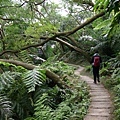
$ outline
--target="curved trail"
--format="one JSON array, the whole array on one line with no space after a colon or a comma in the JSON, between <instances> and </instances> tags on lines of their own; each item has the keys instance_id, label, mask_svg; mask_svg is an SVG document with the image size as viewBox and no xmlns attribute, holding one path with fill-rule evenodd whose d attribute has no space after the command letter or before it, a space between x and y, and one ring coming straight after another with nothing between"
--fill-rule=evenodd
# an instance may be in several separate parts
<instances>
[{"instance_id":1,"label":"curved trail","mask_svg":"<svg viewBox=\"0 0 120 120\"><path fill-rule=\"evenodd\" d=\"M90 97L91 101L88 111L87 115L85 116L84 120L112 120L112 113L113 107L112 102L110 96L110 95L107 90L107 88L106 90L102 84L95 84L93 83L93 79L89 78L91 77L80 75L80 72L85 68L81 67L78 67L80 68L76 70L75 73L75 74L80 76L82 80L83 80L88 84L89 88Z\"/></svg>"}]
</instances>

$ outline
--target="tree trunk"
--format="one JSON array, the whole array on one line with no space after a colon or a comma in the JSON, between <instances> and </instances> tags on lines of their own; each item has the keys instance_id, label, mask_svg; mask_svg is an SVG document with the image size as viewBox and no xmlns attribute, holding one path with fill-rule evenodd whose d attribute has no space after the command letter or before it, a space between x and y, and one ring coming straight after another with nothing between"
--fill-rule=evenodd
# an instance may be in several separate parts
<instances>
[{"instance_id":1,"label":"tree trunk","mask_svg":"<svg viewBox=\"0 0 120 120\"><path fill-rule=\"evenodd\" d=\"M62 40L63 39L61 39L57 37L56 40L62 43L76 51L84 56L86 57L84 58L86 58L89 63L90 61L90 57L86 52L79 48L75 46L74 46L67 42Z\"/></svg>"},{"instance_id":2,"label":"tree trunk","mask_svg":"<svg viewBox=\"0 0 120 120\"><path fill-rule=\"evenodd\" d=\"M61 77L56 74L52 72L47 69L45 69L46 71L46 76L52 80L54 80L52 81L60 87L60 88L69 87L65 82L60 79L60 78ZM39 67L31 64L24 63L20 61L14 60L0 59L0 61L5 62L7 62L13 64L17 66L21 66L29 70L33 70L34 68Z\"/></svg>"}]
</instances>

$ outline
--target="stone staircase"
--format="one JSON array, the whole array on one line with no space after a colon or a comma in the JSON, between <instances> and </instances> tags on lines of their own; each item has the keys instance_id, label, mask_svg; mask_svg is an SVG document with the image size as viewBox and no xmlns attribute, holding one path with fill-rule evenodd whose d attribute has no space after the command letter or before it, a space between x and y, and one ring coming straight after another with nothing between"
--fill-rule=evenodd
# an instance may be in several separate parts
<instances>
[{"instance_id":1,"label":"stone staircase","mask_svg":"<svg viewBox=\"0 0 120 120\"><path fill-rule=\"evenodd\" d=\"M81 78L81 80L85 81L88 85L89 86L89 90L91 102L89 107L88 112L84 119L85 120L112 120L112 115L113 107L110 95L107 89L105 89L105 88L101 83L95 84L92 82L95 81L91 78L90 77L81 75L80 74L80 72L84 69L81 67L79 67L79 69L75 71L75 75L76 73L78 76L79 74Z\"/></svg>"}]
</instances>

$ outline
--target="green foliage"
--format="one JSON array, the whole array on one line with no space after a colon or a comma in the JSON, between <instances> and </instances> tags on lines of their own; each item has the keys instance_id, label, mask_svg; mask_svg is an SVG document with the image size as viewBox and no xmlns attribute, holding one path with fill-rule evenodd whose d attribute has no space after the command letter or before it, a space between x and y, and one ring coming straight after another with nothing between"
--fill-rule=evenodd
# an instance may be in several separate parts
<instances>
[{"instance_id":1,"label":"green foliage","mask_svg":"<svg viewBox=\"0 0 120 120\"><path fill-rule=\"evenodd\" d=\"M52 117L52 113L51 115L52 109L48 106L46 105L49 104L50 100L49 102L49 97L47 93L43 93L45 94L41 94L43 95L36 101L35 106L35 114L34 112L36 120L50 120Z\"/></svg>"},{"instance_id":2,"label":"green foliage","mask_svg":"<svg viewBox=\"0 0 120 120\"><path fill-rule=\"evenodd\" d=\"M113 9L115 14L118 12L119 12L119 0L110 0L109 4L109 8L108 6L109 10L108 8L109 11L110 13Z\"/></svg>"},{"instance_id":3,"label":"green foliage","mask_svg":"<svg viewBox=\"0 0 120 120\"><path fill-rule=\"evenodd\" d=\"M120 75L119 73L117 77L115 80L117 80L117 83L115 87L114 85L114 90L115 96L114 100L115 110L114 109L115 119L118 120L119 120L120 116L120 93L119 95L120 91ZM119 72L120 73L120 69Z\"/></svg>"},{"instance_id":4,"label":"green foliage","mask_svg":"<svg viewBox=\"0 0 120 120\"><path fill-rule=\"evenodd\" d=\"M104 71L101 73L105 73L104 76L108 76L104 78L103 82L107 88L109 88L112 92L114 96L114 107L115 105L114 114L115 120L119 120L120 116L120 64L119 53L116 58L113 58L109 60L106 67L101 70L102 71Z\"/></svg>"},{"instance_id":5,"label":"green foliage","mask_svg":"<svg viewBox=\"0 0 120 120\"><path fill-rule=\"evenodd\" d=\"M120 65L119 54L114 58L112 58L107 61L102 63L103 65L102 69L100 70L100 74L103 76L111 76L113 78L115 78L116 73L118 76L118 73ZM105 67L104 65L105 63ZM112 73L112 76L111 75Z\"/></svg>"},{"instance_id":6,"label":"green foliage","mask_svg":"<svg viewBox=\"0 0 120 120\"><path fill-rule=\"evenodd\" d=\"M1 120L10 119L12 114L12 103L9 98L8 98L3 94L0 93L0 118Z\"/></svg>"},{"instance_id":7,"label":"green foliage","mask_svg":"<svg viewBox=\"0 0 120 120\"><path fill-rule=\"evenodd\" d=\"M86 66L85 69L86 72L91 72L92 68L92 66L90 65L88 66Z\"/></svg>"},{"instance_id":8,"label":"green foliage","mask_svg":"<svg viewBox=\"0 0 120 120\"><path fill-rule=\"evenodd\" d=\"M52 58L50 58L45 62L42 64L42 67L48 69L61 76L63 76L63 74L72 75L73 73L74 67L67 64L62 61L58 61L54 62L53 60L53 56Z\"/></svg>"},{"instance_id":9,"label":"green foliage","mask_svg":"<svg viewBox=\"0 0 120 120\"><path fill-rule=\"evenodd\" d=\"M119 0L96 0L95 3L94 10L96 11L97 10L104 9L108 9L109 12L112 12L113 9L116 14L119 10Z\"/></svg>"},{"instance_id":10,"label":"green foliage","mask_svg":"<svg viewBox=\"0 0 120 120\"><path fill-rule=\"evenodd\" d=\"M15 113L10 116L17 117L19 116L20 119L26 118L24 117L28 115L28 109L31 114L32 114L33 110L32 106L33 106L32 100L30 96L27 91L29 91L30 88L26 89L26 85L27 86L30 84L27 82L24 83L24 82L27 78L29 82L29 76L34 80L33 83L38 82L37 84L41 82L39 81L44 78L45 80L44 76L45 78L45 71L41 70L36 70L36 71L34 70L30 72L31 71L25 71L24 68L22 72L21 70L18 72L11 72L9 71L4 73L0 76L1 86L1 92L5 92L3 93L6 94L10 99L13 104L13 113ZM36 76L35 78L33 74L33 72ZM24 81L24 77L26 77L26 78ZM24 74L24 75L21 74L25 73ZM5 67L5 62L4 65ZM30 75L27 74L29 73ZM19 70L19 67L18 68Z\"/></svg>"},{"instance_id":11,"label":"green foliage","mask_svg":"<svg viewBox=\"0 0 120 120\"><path fill-rule=\"evenodd\" d=\"M25 51L21 51L17 56L19 57L17 58L26 63L33 63L33 62L32 58L28 55L29 53L29 52L24 50Z\"/></svg>"},{"instance_id":12,"label":"green foliage","mask_svg":"<svg viewBox=\"0 0 120 120\"><path fill-rule=\"evenodd\" d=\"M66 93L66 96L65 94L66 98L65 101L61 102L55 110L51 109L50 106L45 106L48 104L49 98L48 94L43 94L41 98L39 99L35 105L36 106L35 111L35 115L38 120L40 119L43 120L60 120L64 119L68 120L77 119L75 120L79 119L83 119L83 118L87 111L86 111L89 105L88 92L86 86L85 88L85 83L79 83L77 87L76 86L76 91L72 92L72 94L69 94L65 89ZM84 89L81 89L82 88Z\"/></svg>"},{"instance_id":13,"label":"green foliage","mask_svg":"<svg viewBox=\"0 0 120 120\"><path fill-rule=\"evenodd\" d=\"M112 21L112 18L110 19L105 20L99 23L97 26L94 28L94 30L99 30L99 29L102 29L103 30L103 35L107 34L108 31L108 28L110 30L111 27L110 26L111 26L111 21ZM103 28L103 29L102 28Z\"/></svg>"},{"instance_id":14,"label":"green foliage","mask_svg":"<svg viewBox=\"0 0 120 120\"><path fill-rule=\"evenodd\" d=\"M96 28L94 29L99 29L104 28L103 30L103 34L105 34L110 37L114 35L116 32L117 34L117 32L119 28L120 17L119 6L120 6L119 4L119 0L96 0L96 2L94 8L95 11L106 10L108 13L109 11L109 17L110 15L109 19L107 16L107 19L102 22L103 23L98 24ZM113 13L112 11L114 11L114 15Z\"/></svg>"},{"instance_id":15,"label":"green foliage","mask_svg":"<svg viewBox=\"0 0 120 120\"><path fill-rule=\"evenodd\" d=\"M118 34L118 32L120 29L119 21L120 17L120 12L118 12L118 14L117 12L115 16L111 16L111 17L103 21L99 21L99 22L95 28L94 29L94 30L98 30L97 31L101 29L103 31L102 34L103 35L105 35L109 37L113 36L115 33Z\"/></svg>"},{"instance_id":16,"label":"green foliage","mask_svg":"<svg viewBox=\"0 0 120 120\"><path fill-rule=\"evenodd\" d=\"M112 75L112 79L113 78L117 79L120 78L120 68L116 68L118 69L115 69Z\"/></svg>"},{"instance_id":17,"label":"green foliage","mask_svg":"<svg viewBox=\"0 0 120 120\"><path fill-rule=\"evenodd\" d=\"M52 48L52 45L56 45L53 43L54 44L50 43L47 43L46 46L45 50L44 50L46 58L47 59L54 56L54 48Z\"/></svg>"},{"instance_id":18,"label":"green foliage","mask_svg":"<svg viewBox=\"0 0 120 120\"><path fill-rule=\"evenodd\" d=\"M79 45L77 45L81 47L80 48L81 48L85 51L90 53L91 51L91 47L92 49L94 45L99 44L99 41L93 38L94 37L91 37L95 35L91 32L90 34L89 30L91 30L89 28L85 30L88 30L84 32L87 32L88 31L90 35L87 35L80 37L78 41L79 41ZM82 45L83 46L81 46L81 45Z\"/></svg>"},{"instance_id":19,"label":"green foliage","mask_svg":"<svg viewBox=\"0 0 120 120\"><path fill-rule=\"evenodd\" d=\"M36 84L38 86L41 86L41 84L45 83L46 78L45 74L45 70L36 69L36 68L30 71L27 71L23 76L24 82L28 90L28 93L34 91L35 91Z\"/></svg>"},{"instance_id":20,"label":"green foliage","mask_svg":"<svg viewBox=\"0 0 120 120\"><path fill-rule=\"evenodd\" d=\"M107 8L109 4L109 0L95 0L95 4L94 8L95 12L97 10L104 9L102 8L106 9Z\"/></svg>"},{"instance_id":21,"label":"green foliage","mask_svg":"<svg viewBox=\"0 0 120 120\"><path fill-rule=\"evenodd\" d=\"M110 73L108 69L106 68L102 68L102 70L100 70L100 75L103 76L110 75Z\"/></svg>"},{"instance_id":22,"label":"green foliage","mask_svg":"<svg viewBox=\"0 0 120 120\"><path fill-rule=\"evenodd\" d=\"M27 93L27 91L23 82L21 79L22 79L21 76L22 76L21 73L16 72L12 72L8 71L9 72L6 72L2 74L1 74L0 78L1 84L1 90L0 92L5 94L8 97L12 104L12 115L11 115L12 117L14 113L16 117L16 115L19 116L22 120L24 116L25 116L26 112L25 108L26 110L28 107L31 111L32 110L30 104L29 105L30 101Z\"/></svg>"},{"instance_id":23,"label":"green foliage","mask_svg":"<svg viewBox=\"0 0 120 120\"><path fill-rule=\"evenodd\" d=\"M2 73L6 71L19 72L25 72L27 70L21 66L16 66L12 64L4 62L0 62L0 66L1 72Z\"/></svg>"},{"instance_id":24,"label":"green foliage","mask_svg":"<svg viewBox=\"0 0 120 120\"><path fill-rule=\"evenodd\" d=\"M116 33L117 35L120 30L120 24L119 26L120 20L120 12L116 13L116 14L113 19L111 23L111 27L110 25L111 28L108 35L111 37L114 33L115 34ZM111 35L111 34L112 34L112 35Z\"/></svg>"},{"instance_id":25,"label":"green foliage","mask_svg":"<svg viewBox=\"0 0 120 120\"><path fill-rule=\"evenodd\" d=\"M13 66L12 65L12 64L6 64L1 62L2 68L6 67L7 71L2 73L0 76L0 106L1 111L7 109L7 113L6 111L0 113L1 117L2 117L1 120L4 120L4 118L7 114L7 118L15 119L28 120L51 120L55 119L54 120L58 119L59 120L66 119L70 120L74 119L78 120L83 118L87 111L89 104L89 98L88 100L89 95L85 82L75 81L75 83L71 83L74 81L69 82L72 86L72 90L67 88L65 89L61 89L57 86L52 87L52 88L47 84L46 80L45 71L40 69L39 67L32 70L28 70L22 69L19 67ZM54 67L59 68L57 72L57 73L62 74L62 75L67 74L77 80L79 79L74 77L73 72L69 72L72 67L62 62L53 62L55 63ZM47 61L46 65L49 69L51 64ZM12 71L10 71L11 69L9 69L10 65L12 66L12 67ZM59 69L64 71L59 73ZM55 71L54 70L53 67L51 70ZM17 70L17 72L13 72L16 70Z\"/></svg>"},{"instance_id":26,"label":"green foliage","mask_svg":"<svg viewBox=\"0 0 120 120\"><path fill-rule=\"evenodd\" d=\"M57 30L56 27L49 22L47 21L46 23L45 20L41 20L38 24L37 22L29 26L25 32L25 33L27 36L31 36L31 35L36 38L39 38L41 33L41 35L44 34L42 35L47 35L51 33L52 33L52 32Z\"/></svg>"},{"instance_id":27,"label":"green foliage","mask_svg":"<svg viewBox=\"0 0 120 120\"><path fill-rule=\"evenodd\" d=\"M114 71L112 74L111 83L110 83L112 86L111 90L112 88L113 90L113 92L115 96L114 100L115 110L114 109L115 120L119 120L120 116L120 93L119 95L120 91L120 70L119 65ZM117 65L113 66L116 67L116 66Z\"/></svg>"},{"instance_id":28,"label":"green foliage","mask_svg":"<svg viewBox=\"0 0 120 120\"><path fill-rule=\"evenodd\" d=\"M108 60L109 67L113 69L119 68L120 66L120 60L119 56L120 58L120 53L115 57L117 58L112 58Z\"/></svg>"}]
</instances>

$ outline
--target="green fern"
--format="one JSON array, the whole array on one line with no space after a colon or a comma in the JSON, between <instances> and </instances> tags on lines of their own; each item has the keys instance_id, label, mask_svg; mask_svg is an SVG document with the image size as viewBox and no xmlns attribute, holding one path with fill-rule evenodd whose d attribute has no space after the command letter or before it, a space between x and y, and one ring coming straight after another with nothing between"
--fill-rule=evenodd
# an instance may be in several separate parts
<instances>
[{"instance_id":1,"label":"green fern","mask_svg":"<svg viewBox=\"0 0 120 120\"><path fill-rule=\"evenodd\" d=\"M22 119L29 120L60 120L64 119L68 120L73 118L74 119L82 119L85 113L85 110L87 106L88 102L83 100L89 99L87 98L89 97L85 98L85 97L87 93L85 93L86 90L82 84L79 85L79 90L73 92L75 92L75 94L69 91L71 91L72 90L65 89L61 89L57 86L52 87L49 87L46 80L45 71L38 68L36 68L32 70L26 70L19 68L16 66L12 67L16 69L13 69L18 71L14 72L8 71L0 75L1 92L6 94L6 95L12 102L12 106L14 115L11 117L14 118L19 119L24 120ZM73 75L73 70L74 68L62 62L54 62L54 64L49 63L43 67L47 66L49 69L52 65L52 68L56 68L58 69L57 73L62 75L66 74ZM79 109L80 109L79 112L75 111ZM78 91L80 91L81 92L77 94ZM6 64L3 66L6 67ZM82 92L81 88L82 89L84 90ZM74 88L78 89L78 87ZM49 80L48 77L47 80ZM9 69L9 64L8 67Z\"/></svg>"},{"instance_id":2,"label":"green fern","mask_svg":"<svg viewBox=\"0 0 120 120\"><path fill-rule=\"evenodd\" d=\"M65 119L65 120L69 120L70 117L70 114L72 112L70 106L68 105L69 103L66 102L66 103L65 102L62 102L61 104L59 104L59 107L55 110L55 112L54 112L54 119L53 120L62 120ZM51 120L52 120L52 119Z\"/></svg>"},{"instance_id":3,"label":"green fern","mask_svg":"<svg viewBox=\"0 0 120 120\"><path fill-rule=\"evenodd\" d=\"M5 95L1 94L0 95L0 120L7 120L11 118L12 114L12 103Z\"/></svg>"},{"instance_id":4,"label":"green fern","mask_svg":"<svg viewBox=\"0 0 120 120\"><path fill-rule=\"evenodd\" d=\"M38 86L40 86L45 83L46 79L45 72L45 70L41 70L37 68L34 69L29 71L28 70L25 74L24 72L23 79L23 80L25 84L28 89L28 93L29 92L35 91L36 84Z\"/></svg>"},{"instance_id":5,"label":"green fern","mask_svg":"<svg viewBox=\"0 0 120 120\"><path fill-rule=\"evenodd\" d=\"M0 71L2 74L4 71L8 71L12 70L13 67L17 67L15 65L8 63L4 62L0 62L0 69L3 71Z\"/></svg>"},{"instance_id":6,"label":"green fern","mask_svg":"<svg viewBox=\"0 0 120 120\"><path fill-rule=\"evenodd\" d=\"M49 61L44 62L46 63L42 63L44 64L40 67L45 68L46 68L61 76L63 76L63 74L72 75L74 70L74 67L67 64L62 61L58 61L54 62L52 60L50 65Z\"/></svg>"},{"instance_id":7,"label":"green fern","mask_svg":"<svg viewBox=\"0 0 120 120\"><path fill-rule=\"evenodd\" d=\"M105 41L101 42L99 41L94 48L93 46L92 49L93 51L103 49L107 42Z\"/></svg>"},{"instance_id":8,"label":"green fern","mask_svg":"<svg viewBox=\"0 0 120 120\"><path fill-rule=\"evenodd\" d=\"M4 70L0 73L4 73L2 72L7 71L11 72L9 71L13 72L14 70L15 73L18 72L22 73L28 70L26 70L26 69L21 66L16 66L13 64L8 63L4 62L1 62L0 60L0 66L1 70Z\"/></svg>"},{"instance_id":9,"label":"green fern","mask_svg":"<svg viewBox=\"0 0 120 120\"><path fill-rule=\"evenodd\" d=\"M28 52L27 51L23 51L19 53L18 58L22 61L23 61L27 63L33 63L32 59L29 55L28 57Z\"/></svg>"},{"instance_id":10,"label":"green fern","mask_svg":"<svg viewBox=\"0 0 120 120\"><path fill-rule=\"evenodd\" d=\"M116 68L118 69L115 69L112 75L112 78L117 79L119 79L120 81L120 68Z\"/></svg>"},{"instance_id":11,"label":"green fern","mask_svg":"<svg viewBox=\"0 0 120 120\"><path fill-rule=\"evenodd\" d=\"M64 94L62 94L62 90L57 86L55 86L51 88L46 85L45 87L45 85L43 86L37 87L37 88L34 94L34 99L33 97L35 104L36 102L37 101L42 98L40 97L44 94L48 94L49 97L46 98L49 100L46 100L45 105L46 105L53 109L56 109L58 104L64 100L66 95Z\"/></svg>"},{"instance_id":12,"label":"green fern","mask_svg":"<svg viewBox=\"0 0 120 120\"><path fill-rule=\"evenodd\" d=\"M49 99L49 97L47 93L44 93L38 101L36 101L35 106L35 113L34 113L36 120L51 120L52 116L52 115L51 112L52 114L52 109L47 105L46 104L48 103Z\"/></svg>"},{"instance_id":13,"label":"green fern","mask_svg":"<svg viewBox=\"0 0 120 120\"><path fill-rule=\"evenodd\" d=\"M0 87L1 91L2 89L6 89L10 88L11 85L14 84L15 80L18 80L20 77L21 73L17 72L13 72L8 71L4 72L4 73L0 75L0 83L1 89Z\"/></svg>"},{"instance_id":14,"label":"green fern","mask_svg":"<svg viewBox=\"0 0 120 120\"><path fill-rule=\"evenodd\" d=\"M23 83L21 79L22 77L21 73L22 74L23 73L16 72L12 72L8 71L6 72L2 74L1 73L0 79L1 83L0 81L1 87L1 92L5 94L12 102L12 106L11 106L13 109L13 113L14 111L15 116L19 116L20 119L24 119L23 118L26 113L26 110L24 109L29 109L30 111L32 110L30 98L27 93L27 91L24 84ZM7 102L5 101L4 101L5 103Z\"/></svg>"},{"instance_id":15,"label":"green fern","mask_svg":"<svg viewBox=\"0 0 120 120\"><path fill-rule=\"evenodd\" d=\"M120 60L116 57L117 58L112 58L109 60L108 61L111 68L116 69L114 68L119 68L120 66Z\"/></svg>"}]
</instances>

